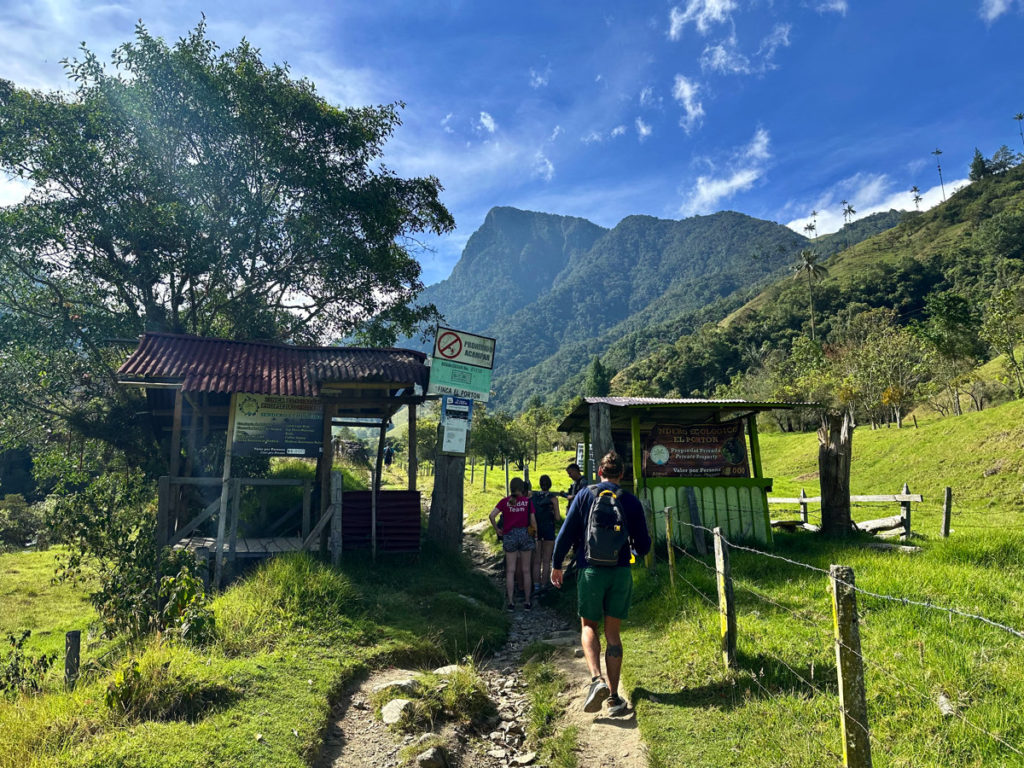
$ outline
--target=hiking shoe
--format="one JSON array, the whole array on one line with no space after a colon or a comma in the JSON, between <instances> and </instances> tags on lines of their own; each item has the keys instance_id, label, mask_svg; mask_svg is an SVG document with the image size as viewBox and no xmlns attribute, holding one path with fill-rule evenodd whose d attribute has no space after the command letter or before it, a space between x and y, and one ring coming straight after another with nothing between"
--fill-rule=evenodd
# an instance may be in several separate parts
<instances>
[{"instance_id":1,"label":"hiking shoe","mask_svg":"<svg viewBox=\"0 0 1024 768\"><path fill-rule=\"evenodd\" d=\"M603 679L599 678L591 682L588 695L584 703L583 710L588 713L595 713L600 711L604 702L610 696L610 691L607 685Z\"/></svg>"},{"instance_id":2,"label":"hiking shoe","mask_svg":"<svg viewBox=\"0 0 1024 768\"><path fill-rule=\"evenodd\" d=\"M524 609L527 610L532 610L532 604L531 602L527 602L525 603L524 604Z\"/></svg>"},{"instance_id":3,"label":"hiking shoe","mask_svg":"<svg viewBox=\"0 0 1024 768\"><path fill-rule=\"evenodd\" d=\"M624 715L628 710L628 704L624 699L616 695L613 695L608 698L608 715L614 717Z\"/></svg>"},{"instance_id":4,"label":"hiking shoe","mask_svg":"<svg viewBox=\"0 0 1024 768\"><path fill-rule=\"evenodd\" d=\"M515 606L512 602L506 604L506 611L509 612L514 612L515 610Z\"/></svg>"}]
</instances>

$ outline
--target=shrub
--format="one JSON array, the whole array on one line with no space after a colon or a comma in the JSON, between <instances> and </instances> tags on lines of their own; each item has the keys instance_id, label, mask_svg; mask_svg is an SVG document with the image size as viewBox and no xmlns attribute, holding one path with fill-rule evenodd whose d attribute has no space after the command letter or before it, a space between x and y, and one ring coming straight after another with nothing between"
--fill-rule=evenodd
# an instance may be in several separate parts
<instances>
[{"instance_id":1,"label":"shrub","mask_svg":"<svg viewBox=\"0 0 1024 768\"><path fill-rule=\"evenodd\" d=\"M31 634L31 630L24 630L20 636L8 635L7 640L11 650L6 652L0 651L0 693L11 695L28 692L37 692L41 690L44 677L56 660L58 654L27 654L22 646Z\"/></svg>"},{"instance_id":2,"label":"shrub","mask_svg":"<svg viewBox=\"0 0 1024 768\"><path fill-rule=\"evenodd\" d=\"M130 658L116 670L105 691L104 700L107 706L119 716L130 721L153 720L184 720L194 722L209 714L212 709L219 708L237 699L241 695L239 690L223 682L198 678L175 667L175 660L160 649L144 654L140 659Z\"/></svg>"},{"instance_id":3,"label":"shrub","mask_svg":"<svg viewBox=\"0 0 1024 768\"><path fill-rule=\"evenodd\" d=\"M212 635L211 619L202 612L204 597L198 577L198 565L191 553L158 547L155 540L155 510L152 498L152 487L137 470L123 473L108 473L92 480L78 490L59 494L54 509L54 531L56 538L68 547L59 561L58 579L75 581L87 565L96 573L100 588L90 594L90 601L99 612L106 636L122 634L134 639L155 630L173 629L197 638Z\"/></svg>"},{"instance_id":4,"label":"shrub","mask_svg":"<svg viewBox=\"0 0 1024 768\"><path fill-rule=\"evenodd\" d=\"M495 713L497 709L489 696L485 685L471 664L461 664L454 672L442 676L432 673L425 673L417 676L418 685L415 692L402 694L411 700L413 704L408 713L397 726L399 730L412 731L427 725L432 726L436 720L470 723L481 722ZM382 707L393 697L390 691L383 691L373 698L378 716Z\"/></svg>"},{"instance_id":5,"label":"shrub","mask_svg":"<svg viewBox=\"0 0 1024 768\"><path fill-rule=\"evenodd\" d=\"M46 528L42 504L29 505L21 494L7 494L0 502L0 550L7 548L22 548L33 540L45 539L45 532Z\"/></svg>"}]
</instances>

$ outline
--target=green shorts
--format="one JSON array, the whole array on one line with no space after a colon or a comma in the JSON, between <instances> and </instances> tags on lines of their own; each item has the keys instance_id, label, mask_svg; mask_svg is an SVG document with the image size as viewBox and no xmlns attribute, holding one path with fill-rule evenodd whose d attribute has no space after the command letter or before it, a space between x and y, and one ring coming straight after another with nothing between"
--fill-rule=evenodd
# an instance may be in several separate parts
<instances>
[{"instance_id":1,"label":"green shorts","mask_svg":"<svg viewBox=\"0 0 1024 768\"><path fill-rule=\"evenodd\" d=\"M588 567L581 570L577 577L578 615L582 618L593 621L600 621L606 616L621 619L628 618L633 583L630 566L618 567Z\"/></svg>"}]
</instances>

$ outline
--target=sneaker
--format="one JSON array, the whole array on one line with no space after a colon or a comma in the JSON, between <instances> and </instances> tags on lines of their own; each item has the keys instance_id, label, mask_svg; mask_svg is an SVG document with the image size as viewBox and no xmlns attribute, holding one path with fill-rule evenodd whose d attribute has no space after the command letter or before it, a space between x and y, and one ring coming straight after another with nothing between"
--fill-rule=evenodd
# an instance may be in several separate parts
<instances>
[{"instance_id":1,"label":"sneaker","mask_svg":"<svg viewBox=\"0 0 1024 768\"><path fill-rule=\"evenodd\" d=\"M525 602L524 605L524 609L527 610L532 610L532 603L530 602Z\"/></svg>"},{"instance_id":2,"label":"sneaker","mask_svg":"<svg viewBox=\"0 0 1024 768\"><path fill-rule=\"evenodd\" d=\"M510 602L511 603L507 603L506 607L506 611L509 612L514 612L515 608L514 604Z\"/></svg>"},{"instance_id":3,"label":"sneaker","mask_svg":"<svg viewBox=\"0 0 1024 768\"><path fill-rule=\"evenodd\" d=\"M626 714L628 710L628 704L624 699L616 695L613 695L608 698L608 712L609 716L616 717Z\"/></svg>"},{"instance_id":4,"label":"sneaker","mask_svg":"<svg viewBox=\"0 0 1024 768\"><path fill-rule=\"evenodd\" d=\"M600 711L604 702L610 696L610 690L605 682L602 678L598 678L591 683L588 695L584 703L583 710L588 713L595 713Z\"/></svg>"}]
</instances>

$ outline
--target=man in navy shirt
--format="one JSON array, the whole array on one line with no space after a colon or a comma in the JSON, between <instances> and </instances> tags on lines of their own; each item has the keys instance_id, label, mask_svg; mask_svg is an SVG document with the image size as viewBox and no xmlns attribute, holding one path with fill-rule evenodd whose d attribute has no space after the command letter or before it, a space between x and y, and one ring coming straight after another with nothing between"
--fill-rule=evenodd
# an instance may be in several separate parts
<instances>
[{"instance_id":1,"label":"man in navy shirt","mask_svg":"<svg viewBox=\"0 0 1024 768\"><path fill-rule=\"evenodd\" d=\"M561 589L563 578L562 564L572 546L576 546L578 610L582 626L581 644L591 675L590 687L584 706L585 712L599 712L605 699L609 700L609 715L621 715L627 711L626 702L617 695L623 655L620 633L621 622L628 617L632 586L632 577L630 569L631 549L641 558L650 550L651 542L641 504L635 496L618 488L624 471L622 460L615 451L610 451L601 461L598 472L603 481L594 487L584 487L574 498L555 542L550 582ZM620 550L617 566L593 566L587 559L584 546L591 508L596 497L592 488L599 493L609 489L616 494L627 527L628 541ZM606 642L605 661L607 682L601 672L599 625L603 619Z\"/></svg>"}]
</instances>

